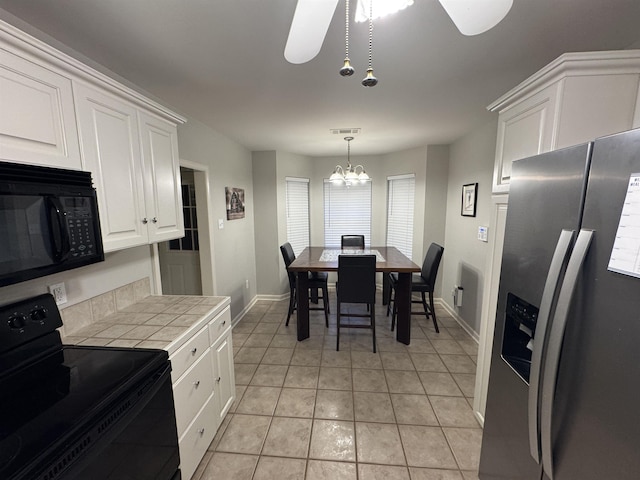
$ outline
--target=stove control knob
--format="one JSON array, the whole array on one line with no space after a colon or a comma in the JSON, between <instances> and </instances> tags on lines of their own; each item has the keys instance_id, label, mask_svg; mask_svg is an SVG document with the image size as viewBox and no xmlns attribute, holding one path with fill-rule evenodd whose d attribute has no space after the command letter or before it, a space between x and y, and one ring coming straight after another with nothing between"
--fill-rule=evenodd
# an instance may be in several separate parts
<instances>
[{"instance_id":1,"label":"stove control knob","mask_svg":"<svg viewBox=\"0 0 640 480\"><path fill-rule=\"evenodd\" d=\"M31 311L30 313L30 317L33 321L41 323L39 324L44 324L44 321L47 317L47 313L48 313L47 309L43 306L36 305Z\"/></svg>"},{"instance_id":2,"label":"stove control knob","mask_svg":"<svg viewBox=\"0 0 640 480\"><path fill-rule=\"evenodd\" d=\"M11 330L19 330L19 333L22 333L27 320L26 316L20 313L15 313L8 318L8 324Z\"/></svg>"}]
</instances>

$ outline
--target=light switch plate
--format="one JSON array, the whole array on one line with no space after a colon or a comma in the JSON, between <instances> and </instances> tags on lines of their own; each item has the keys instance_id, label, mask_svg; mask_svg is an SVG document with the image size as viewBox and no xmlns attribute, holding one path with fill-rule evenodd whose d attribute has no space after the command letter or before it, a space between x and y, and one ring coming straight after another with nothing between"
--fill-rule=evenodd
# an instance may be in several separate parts
<instances>
[{"instance_id":1,"label":"light switch plate","mask_svg":"<svg viewBox=\"0 0 640 480\"><path fill-rule=\"evenodd\" d=\"M223 219L218 219L218 227L219 229L223 229L224 227L224 223Z\"/></svg>"},{"instance_id":2,"label":"light switch plate","mask_svg":"<svg viewBox=\"0 0 640 480\"><path fill-rule=\"evenodd\" d=\"M485 242L488 242L488 227L483 226L479 226L478 228L478 232L477 236L478 240Z\"/></svg>"}]
</instances>

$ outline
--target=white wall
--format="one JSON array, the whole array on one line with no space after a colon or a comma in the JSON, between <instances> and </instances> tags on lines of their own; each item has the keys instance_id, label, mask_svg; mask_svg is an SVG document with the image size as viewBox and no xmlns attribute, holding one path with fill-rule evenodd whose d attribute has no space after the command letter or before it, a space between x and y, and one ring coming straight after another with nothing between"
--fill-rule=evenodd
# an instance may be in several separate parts
<instances>
[{"instance_id":1,"label":"white wall","mask_svg":"<svg viewBox=\"0 0 640 480\"><path fill-rule=\"evenodd\" d=\"M254 235L256 255L256 287L258 293L272 295L281 293L280 282L274 278L273 271L277 268L277 261L279 257L274 254L278 252L278 222L274 220L278 217L277 192L274 186L277 182L276 175L276 152L272 151L252 152L254 203L255 212L254 219Z\"/></svg>"},{"instance_id":2,"label":"white wall","mask_svg":"<svg viewBox=\"0 0 640 480\"><path fill-rule=\"evenodd\" d=\"M151 277L150 246L142 246L105 254L105 261L98 263L0 288L0 304L8 303L48 292L47 286L55 283L64 282L67 294L68 302L59 308L62 309L145 277Z\"/></svg>"},{"instance_id":3,"label":"white wall","mask_svg":"<svg viewBox=\"0 0 640 480\"><path fill-rule=\"evenodd\" d=\"M232 317L240 313L244 308L257 294L255 242L254 233L254 205L252 159L251 152L237 143L213 130L196 120L189 118L187 123L178 127L178 137L180 158L209 166L211 217L217 227L218 219L223 219L224 229L214 228L213 248L214 252L214 268L216 295L230 296ZM245 218L227 221L226 217L225 190L227 186L245 189ZM249 283L249 288L244 287L247 279Z\"/></svg>"},{"instance_id":4,"label":"white wall","mask_svg":"<svg viewBox=\"0 0 640 480\"><path fill-rule=\"evenodd\" d=\"M497 118L458 140L450 146L445 241L445 250L442 269L442 298L472 330L479 333L480 327L484 277L484 270L489 252L487 243L477 240L478 226L488 226L492 208L491 196L492 178L497 132ZM463 184L478 183L478 193L476 217L461 217L461 194ZM463 307L454 307L451 292L455 285L462 286L464 290ZM494 232L488 231L489 236Z\"/></svg>"}]
</instances>

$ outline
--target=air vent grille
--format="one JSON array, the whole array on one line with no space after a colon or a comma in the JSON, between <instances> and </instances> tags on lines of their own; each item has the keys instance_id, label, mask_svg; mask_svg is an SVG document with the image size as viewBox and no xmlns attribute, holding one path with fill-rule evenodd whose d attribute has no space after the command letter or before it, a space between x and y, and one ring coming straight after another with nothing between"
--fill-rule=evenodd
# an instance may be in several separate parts
<instances>
[{"instance_id":1,"label":"air vent grille","mask_svg":"<svg viewBox=\"0 0 640 480\"><path fill-rule=\"evenodd\" d=\"M355 136L361 133L361 128L340 128L336 129L330 129L330 133L336 135L344 135Z\"/></svg>"}]
</instances>

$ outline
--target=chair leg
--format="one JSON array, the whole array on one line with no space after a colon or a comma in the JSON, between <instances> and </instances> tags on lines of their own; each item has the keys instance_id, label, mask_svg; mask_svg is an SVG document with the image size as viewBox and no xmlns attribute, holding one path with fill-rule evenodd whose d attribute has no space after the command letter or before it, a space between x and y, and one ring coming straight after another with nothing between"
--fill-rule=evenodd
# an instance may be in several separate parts
<instances>
[{"instance_id":1,"label":"chair leg","mask_svg":"<svg viewBox=\"0 0 640 480\"><path fill-rule=\"evenodd\" d=\"M390 284L390 289L388 301L387 306L386 316L388 317L390 313L391 309L391 305L393 301L394 297L393 292L393 286L394 285Z\"/></svg>"},{"instance_id":2,"label":"chair leg","mask_svg":"<svg viewBox=\"0 0 640 480\"><path fill-rule=\"evenodd\" d=\"M285 326L289 325L290 318L294 310L295 306L295 296L296 292L292 289L290 291L290 299L287 318L286 321Z\"/></svg>"},{"instance_id":3,"label":"chair leg","mask_svg":"<svg viewBox=\"0 0 640 480\"><path fill-rule=\"evenodd\" d=\"M338 299L337 306L337 311L336 315L337 321L337 338L336 351L339 351L340 334L341 318L341 313L340 302Z\"/></svg>"},{"instance_id":4,"label":"chair leg","mask_svg":"<svg viewBox=\"0 0 640 480\"><path fill-rule=\"evenodd\" d=\"M436 317L433 299L433 292L430 291L429 293L430 313L431 311L432 320L437 334L438 332L439 334L439 330Z\"/></svg>"},{"instance_id":5,"label":"chair leg","mask_svg":"<svg viewBox=\"0 0 640 480\"><path fill-rule=\"evenodd\" d=\"M394 331L396 321L397 311L397 306L395 302L395 300L393 306L392 314L391 331Z\"/></svg>"},{"instance_id":6,"label":"chair leg","mask_svg":"<svg viewBox=\"0 0 640 480\"><path fill-rule=\"evenodd\" d=\"M371 304L370 312L371 316L372 333L373 341L373 353L376 353L376 334L375 313L375 304Z\"/></svg>"},{"instance_id":7,"label":"chair leg","mask_svg":"<svg viewBox=\"0 0 640 480\"><path fill-rule=\"evenodd\" d=\"M328 319L329 313L329 302L328 289L325 283L322 288L322 294L324 310L325 317L326 327L329 327L329 323Z\"/></svg>"}]
</instances>

